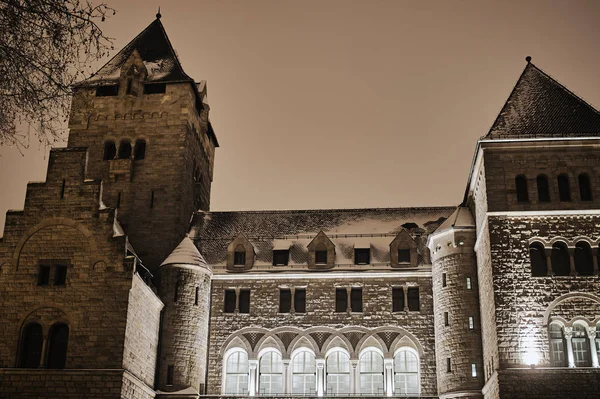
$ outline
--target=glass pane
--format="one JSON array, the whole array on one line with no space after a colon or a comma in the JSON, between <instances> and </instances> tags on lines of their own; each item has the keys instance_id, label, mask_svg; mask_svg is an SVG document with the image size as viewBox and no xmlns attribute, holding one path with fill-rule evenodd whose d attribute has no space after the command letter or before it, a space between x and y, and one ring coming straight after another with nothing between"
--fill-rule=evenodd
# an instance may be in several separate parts
<instances>
[{"instance_id":1,"label":"glass pane","mask_svg":"<svg viewBox=\"0 0 600 399\"><path fill-rule=\"evenodd\" d=\"M316 361L314 355L309 352L301 352L294 356L292 363L292 393L302 395L315 395L316 391Z\"/></svg>"},{"instance_id":2,"label":"glass pane","mask_svg":"<svg viewBox=\"0 0 600 399\"><path fill-rule=\"evenodd\" d=\"M249 370L248 359L247 353L240 351L231 354L228 358L226 364L226 371L225 394L244 395L248 394L248 374Z\"/></svg>"}]
</instances>

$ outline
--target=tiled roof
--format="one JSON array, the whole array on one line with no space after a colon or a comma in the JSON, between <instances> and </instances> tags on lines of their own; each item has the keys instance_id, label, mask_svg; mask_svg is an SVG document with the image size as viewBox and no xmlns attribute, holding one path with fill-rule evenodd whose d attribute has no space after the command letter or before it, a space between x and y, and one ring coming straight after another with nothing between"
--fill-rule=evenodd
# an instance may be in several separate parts
<instances>
[{"instance_id":1,"label":"tiled roof","mask_svg":"<svg viewBox=\"0 0 600 399\"><path fill-rule=\"evenodd\" d=\"M206 262L190 238L186 236L161 265L161 267L172 264L189 265L204 267L207 267Z\"/></svg>"},{"instance_id":2,"label":"tiled roof","mask_svg":"<svg viewBox=\"0 0 600 399\"><path fill-rule=\"evenodd\" d=\"M475 228L475 222L472 215L470 210L466 207L460 206L446 219L447 220L438 227L437 232L441 232L447 229L454 228L454 227L461 228Z\"/></svg>"},{"instance_id":3,"label":"tiled roof","mask_svg":"<svg viewBox=\"0 0 600 399\"><path fill-rule=\"evenodd\" d=\"M288 241L290 249L290 264L307 264L307 245L321 230L336 244L336 263L352 263L354 245L362 245L365 237L372 242L372 263L382 263L389 262L389 244L402 229L407 229L417 242L420 252L427 258L420 257L421 263L428 262L426 243L427 236L438 228L457 207L452 207L352 209L228 212L199 212L194 215L190 234L209 265L225 265L228 245L240 234L244 234L255 248L257 256L255 264L269 265L272 261L272 251L275 246L282 247L282 241Z\"/></svg>"},{"instance_id":4,"label":"tiled roof","mask_svg":"<svg viewBox=\"0 0 600 399\"><path fill-rule=\"evenodd\" d=\"M600 136L600 113L587 103L533 64L529 62L528 63L492 127L486 137L490 139L544 137Z\"/></svg>"},{"instance_id":5,"label":"tiled roof","mask_svg":"<svg viewBox=\"0 0 600 399\"><path fill-rule=\"evenodd\" d=\"M140 55L148 71L148 75L147 80L153 82L170 82L193 81L183 70L176 54L169 40L161 21L157 18L137 36L120 51L97 72L81 84L94 84L118 81L122 66L136 48Z\"/></svg>"}]
</instances>

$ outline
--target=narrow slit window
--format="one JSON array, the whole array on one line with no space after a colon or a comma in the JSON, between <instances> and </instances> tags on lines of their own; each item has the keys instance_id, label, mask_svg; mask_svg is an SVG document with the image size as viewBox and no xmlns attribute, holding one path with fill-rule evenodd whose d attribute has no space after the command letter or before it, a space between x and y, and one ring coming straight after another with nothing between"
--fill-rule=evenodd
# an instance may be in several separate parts
<instances>
[{"instance_id":1,"label":"narrow slit window","mask_svg":"<svg viewBox=\"0 0 600 399\"><path fill-rule=\"evenodd\" d=\"M174 289L174 302L177 302L179 298L180 282L181 281L176 281Z\"/></svg>"},{"instance_id":2,"label":"narrow slit window","mask_svg":"<svg viewBox=\"0 0 600 399\"><path fill-rule=\"evenodd\" d=\"M474 318L473 316L469 316L468 319L468 324L469 330L474 330Z\"/></svg>"},{"instance_id":3,"label":"narrow slit window","mask_svg":"<svg viewBox=\"0 0 600 399\"><path fill-rule=\"evenodd\" d=\"M65 195L66 181L64 178L62 181L62 184L60 196L61 199L64 199Z\"/></svg>"},{"instance_id":4,"label":"narrow slit window","mask_svg":"<svg viewBox=\"0 0 600 399\"><path fill-rule=\"evenodd\" d=\"M121 192L118 192L117 195L116 208L120 208L121 204Z\"/></svg>"},{"instance_id":5,"label":"narrow slit window","mask_svg":"<svg viewBox=\"0 0 600 399\"><path fill-rule=\"evenodd\" d=\"M447 366L447 371L448 373L452 372L452 369L451 358L447 358L446 364Z\"/></svg>"},{"instance_id":6,"label":"narrow slit window","mask_svg":"<svg viewBox=\"0 0 600 399\"><path fill-rule=\"evenodd\" d=\"M446 287L447 285L447 275L448 274L444 273L442 275L442 287Z\"/></svg>"},{"instance_id":7,"label":"narrow slit window","mask_svg":"<svg viewBox=\"0 0 600 399\"><path fill-rule=\"evenodd\" d=\"M150 197L150 208L153 208L154 206L155 197L155 193L152 189Z\"/></svg>"},{"instance_id":8,"label":"narrow slit window","mask_svg":"<svg viewBox=\"0 0 600 399\"><path fill-rule=\"evenodd\" d=\"M471 366L471 373L472 377L477 377L477 368L476 363L472 363Z\"/></svg>"},{"instance_id":9,"label":"narrow slit window","mask_svg":"<svg viewBox=\"0 0 600 399\"><path fill-rule=\"evenodd\" d=\"M468 290L472 290L472 284L471 279L470 277L466 277L466 289Z\"/></svg>"},{"instance_id":10,"label":"narrow slit window","mask_svg":"<svg viewBox=\"0 0 600 399\"><path fill-rule=\"evenodd\" d=\"M291 309L291 297L292 299L291 290L289 289L280 289L279 295L280 299L279 304L279 313L289 313Z\"/></svg>"},{"instance_id":11,"label":"narrow slit window","mask_svg":"<svg viewBox=\"0 0 600 399\"><path fill-rule=\"evenodd\" d=\"M294 298L294 309L296 313L305 313L306 311L306 289L302 288L298 289L299 288L295 289Z\"/></svg>"},{"instance_id":12,"label":"narrow slit window","mask_svg":"<svg viewBox=\"0 0 600 399\"><path fill-rule=\"evenodd\" d=\"M199 302L199 287L195 287L195 292L194 305L197 306L198 306Z\"/></svg>"},{"instance_id":13,"label":"narrow slit window","mask_svg":"<svg viewBox=\"0 0 600 399\"><path fill-rule=\"evenodd\" d=\"M171 386L173 385L174 377L174 366L172 365L168 365L167 372L167 379L166 384L167 386Z\"/></svg>"},{"instance_id":14,"label":"narrow slit window","mask_svg":"<svg viewBox=\"0 0 600 399\"><path fill-rule=\"evenodd\" d=\"M444 312L443 314L444 318L444 324L445 326L449 326L450 322L449 324L449 314L448 312Z\"/></svg>"}]
</instances>

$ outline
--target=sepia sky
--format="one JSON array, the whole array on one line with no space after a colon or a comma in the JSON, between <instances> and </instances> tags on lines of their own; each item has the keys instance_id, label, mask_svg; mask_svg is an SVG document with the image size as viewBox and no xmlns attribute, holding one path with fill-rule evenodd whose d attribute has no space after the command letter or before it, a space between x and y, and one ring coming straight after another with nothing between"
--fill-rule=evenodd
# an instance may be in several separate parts
<instances>
[{"instance_id":1,"label":"sepia sky","mask_svg":"<svg viewBox=\"0 0 600 399\"><path fill-rule=\"evenodd\" d=\"M212 210L288 209L454 205L461 202L477 138L486 134L525 65L525 56L531 55L535 64L596 107L600 107L600 1L358 1L308 0L296 1L204 0L188 1L130 0L124 1L106 0L118 13L102 24L106 34L114 39L115 53L150 23L161 4L162 21L188 75L198 80L207 80L210 117L221 146L217 151L212 196ZM7 209L22 209L27 181L44 181L47 164L47 150L32 144L22 155L14 148L0 148L0 229Z\"/></svg>"}]
</instances>

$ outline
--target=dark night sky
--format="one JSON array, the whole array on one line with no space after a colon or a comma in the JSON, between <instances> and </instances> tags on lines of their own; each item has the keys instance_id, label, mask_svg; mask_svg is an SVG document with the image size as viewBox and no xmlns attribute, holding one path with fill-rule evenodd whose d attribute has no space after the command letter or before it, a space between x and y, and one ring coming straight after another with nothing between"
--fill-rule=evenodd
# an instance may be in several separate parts
<instances>
[{"instance_id":1,"label":"dark night sky","mask_svg":"<svg viewBox=\"0 0 600 399\"><path fill-rule=\"evenodd\" d=\"M600 23L600 1L351 1L163 1L156 0L108 1L119 12L103 24L106 34L113 37L116 49L120 49L154 19L157 7L161 3L163 23L187 73L197 80L207 80L212 122L222 147L217 150L212 197L212 210L425 206L458 204L462 198L477 138L486 134L525 65L525 55L531 55L535 64L596 107L600 105ZM23 158L15 148L0 148L0 228L7 209L22 209L27 181L44 181L48 151L32 145Z\"/></svg>"}]
</instances>

